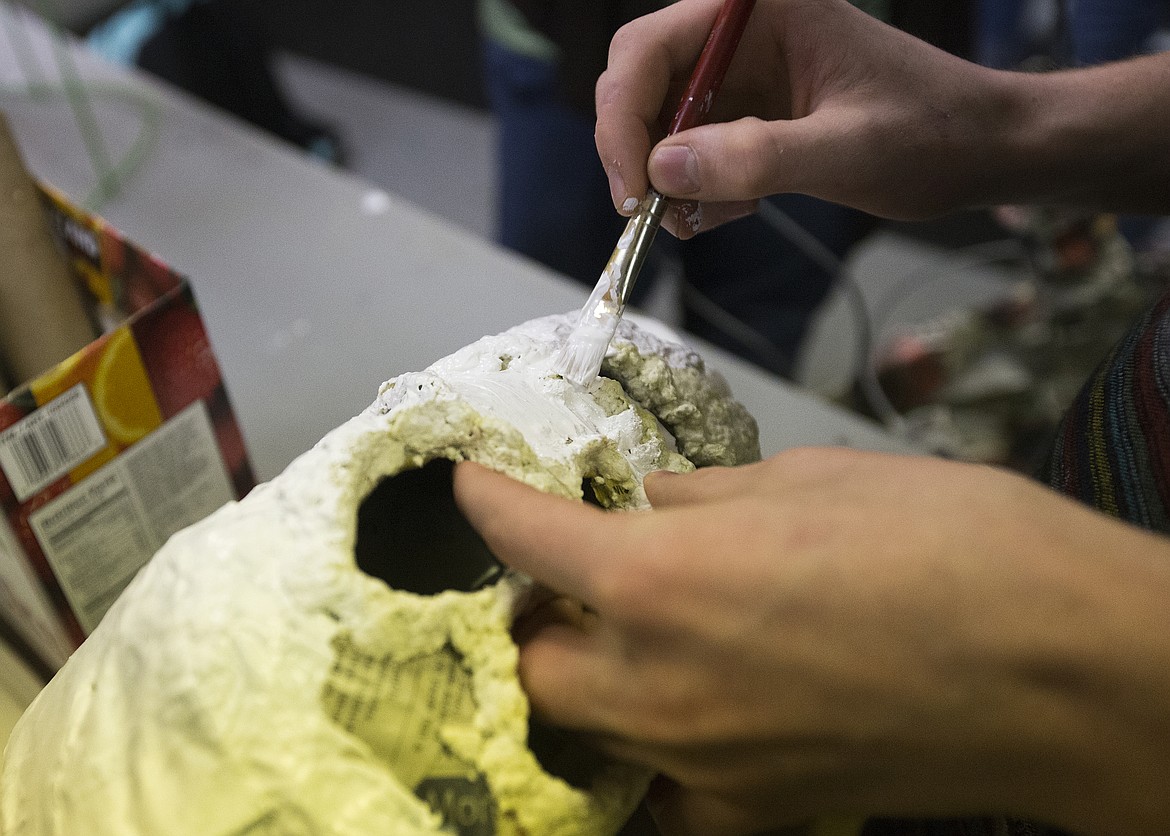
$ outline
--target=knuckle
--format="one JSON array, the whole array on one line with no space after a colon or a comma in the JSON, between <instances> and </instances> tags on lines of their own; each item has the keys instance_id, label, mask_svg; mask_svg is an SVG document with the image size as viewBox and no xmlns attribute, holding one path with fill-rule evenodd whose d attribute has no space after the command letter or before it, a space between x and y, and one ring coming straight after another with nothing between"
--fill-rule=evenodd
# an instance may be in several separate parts
<instances>
[{"instance_id":1,"label":"knuckle","mask_svg":"<svg viewBox=\"0 0 1170 836\"><path fill-rule=\"evenodd\" d=\"M592 590L595 606L613 621L624 625L636 625L646 620L659 582L661 573L654 568L654 561L645 559L645 555L634 555L620 564L611 565L596 573L592 581Z\"/></svg>"},{"instance_id":2,"label":"knuckle","mask_svg":"<svg viewBox=\"0 0 1170 836\"><path fill-rule=\"evenodd\" d=\"M615 73L608 69L601 73L595 84L595 102L598 113L609 109L616 104L620 103L622 99L622 87Z\"/></svg>"},{"instance_id":3,"label":"knuckle","mask_svg":"<svg viewBox=\"0 0 1170 836\"><path fill-rule=\"evenodd\" d=\"M657 751L679 750L694 745L696 728L710 710L710 705L697 697L691 679L676 669L657 667L650 671L642 669L636 677L626 680L624 686L605 696L614 710L613 730L626 737L638 740L641 745Z\"/></svg>"},{"instance_id":4,"label":"knuckle","mask_svg":"<svg viewBox=\"0 0 1170 836\"><path fill-rule=\"evenodd\" d=\"M626 23L617 29L610 41L609 58L611 62L615 56L625 52L632 47L638 45L641 41L639 34L640 22L636 19Z\"/></svg>"},{"instance_id":5,"label":"knuckle","mask_svg":"<svg viewBox=\"0 0 1170 836\"><path fill-rule=\"evenodd\" d=\"M783 150L769 130L766 122L756 117L747 117L738 121L730 132L724 157L728 163L723 178L737 198L758 198L774 192L778 166L782 160Z\"/></svg>"}]
</instances>

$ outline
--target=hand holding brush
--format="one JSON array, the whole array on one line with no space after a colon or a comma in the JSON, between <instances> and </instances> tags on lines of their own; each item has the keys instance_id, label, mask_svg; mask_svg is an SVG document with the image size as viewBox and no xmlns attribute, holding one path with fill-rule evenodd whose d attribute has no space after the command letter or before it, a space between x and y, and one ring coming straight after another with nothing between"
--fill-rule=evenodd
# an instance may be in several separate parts
<instances>
[{"instance_id":1,"label":"hand holding brush","mask_svg":"<svg viewBox=\"0 0 1170 836\"><path fill-rule=\"evenodd\" d=\"M667 207L667 199L652 187L630 220L567 340L554 360L554 370L577 385L587 385L596 377ZM700 125L708 114L755 4L755 0L725 0L680 101L668 133L673 134Z\"/></svg>"}]
</instances>

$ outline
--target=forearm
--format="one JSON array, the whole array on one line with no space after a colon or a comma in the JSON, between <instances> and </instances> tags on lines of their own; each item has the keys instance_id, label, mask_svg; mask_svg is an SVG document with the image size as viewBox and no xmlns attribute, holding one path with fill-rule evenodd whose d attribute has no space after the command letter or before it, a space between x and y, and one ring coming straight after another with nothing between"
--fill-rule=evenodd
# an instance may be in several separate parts
<instances>
[{"instance_id":1,"label":"forearm","mask_svg":"<svg viewBox=\"0 0 1170 836\"><path fill-rule=\"evenodd\" d=\"M991 86L995 92L987 126L986 171L974 175L971 185L972 204L1034 202L1079 205L1105 210L1158 214L1170 211L1170 54L1160 54L1098 67L1041 74L998 73Z\"/></svg>"}]
</instances>

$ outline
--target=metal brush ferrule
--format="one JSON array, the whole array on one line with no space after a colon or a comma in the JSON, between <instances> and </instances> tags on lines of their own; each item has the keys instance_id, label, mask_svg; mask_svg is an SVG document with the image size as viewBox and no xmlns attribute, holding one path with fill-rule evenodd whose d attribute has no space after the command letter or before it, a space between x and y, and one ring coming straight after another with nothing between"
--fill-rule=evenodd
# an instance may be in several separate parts
<instances>
[{"instance_id":1,"label":"metal brush ferrule","mask_svg":"<svg viewBox=\"0 0 1170 836\"><path fill-rule=\"evenodd\" d=\"M641 203L638 212L631 217L610 259L607 269L611 279L608 297L623 307L627 303L635 282L648 255L652 241L660 227L667 205L667 199L652 188Z\"/></svg>"}]
</instances>

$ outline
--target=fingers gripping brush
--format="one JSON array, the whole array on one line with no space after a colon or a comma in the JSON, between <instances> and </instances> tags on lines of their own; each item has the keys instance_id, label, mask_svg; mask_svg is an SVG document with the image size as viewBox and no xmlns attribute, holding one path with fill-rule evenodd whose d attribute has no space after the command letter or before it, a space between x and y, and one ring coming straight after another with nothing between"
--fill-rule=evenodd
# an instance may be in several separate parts
<instances>
[{"instance_id":1,"label":"fingers gripping brush","mask_svg":"<svg viewBox=\"0 0 1170 836\"><path fill-rule=\"evenodd\" d=\"M572 330L554 360L554 371L576 384L584 386L596 378L653 240L661 224L668 200L652 187L628 223L595 287L582 310ZM755 0L725 0L716 18L670 126L668 136L696 126L703 122L710 109L755 4Z\"/></svg>"}]
</instances>

